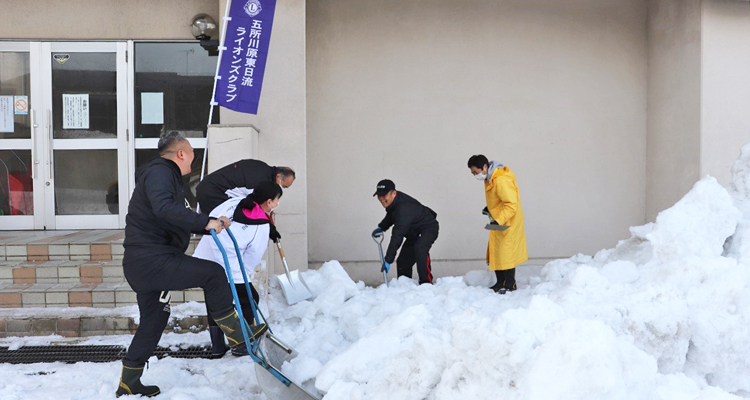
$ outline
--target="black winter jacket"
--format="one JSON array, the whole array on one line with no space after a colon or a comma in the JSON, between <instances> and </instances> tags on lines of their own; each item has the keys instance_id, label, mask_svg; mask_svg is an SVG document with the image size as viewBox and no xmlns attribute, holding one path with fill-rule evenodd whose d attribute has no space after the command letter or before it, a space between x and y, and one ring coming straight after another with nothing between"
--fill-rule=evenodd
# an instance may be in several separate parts
<instances>
[{"instance_id":1,"label":"black winter jacket","mask_svg":"<svg viewBox=\"0 0 750 400\"><path fill-rule=\"evenodd\" d=\"M386 262L393 263L397 251L401 245L404 238L416 238L425 229L437 229L438 225L436 218L437 214L428 207L424 206L415 199L408 195L402 192L398 192L392 204L386 208L386 216L378 225L384 232L392 226L394 227L386 254L384 258Z\"/></svg>"},{"instance_id":2,"label":"black winter jacket","mask_svg":"<svg viewBox=\"0 0 750 400\"><path fill-rule=\"evenodd\" d=\"M158 157L137 169L135 188L129 203L126 219L125 238L123 244L125 249L124 262L157 254L184 253L189 245L190 233L204 233L209 220L208 215L197 213L188 208L185 199L182 176L178 165L170 160Z\"/></svg>"},{"instance_id":3,"label":"black winter jacket","mask_svg":"<svg viewBox=\"0 0 750 400\"><path fill-rule=\"evenodd\" d=\"M200 182L196 189L197 197L200 204L201 211L209 213L217 206L229 199L225 192L236 187L253 188L263 181L275 181L276 175L276 169L261 161L252 159L244 159L228 165L209 174Z\"/></svg>"}]
</instances>

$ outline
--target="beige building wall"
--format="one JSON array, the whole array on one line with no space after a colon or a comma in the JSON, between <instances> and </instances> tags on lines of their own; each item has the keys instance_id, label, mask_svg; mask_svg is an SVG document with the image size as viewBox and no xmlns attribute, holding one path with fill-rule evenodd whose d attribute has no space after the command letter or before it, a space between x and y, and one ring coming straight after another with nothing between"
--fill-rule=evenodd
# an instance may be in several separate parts
<instances>
[{"instance_id":1,"label":"beige building wall","mask_svg":"<svg viewBox=\"0 0 750 400\"><path fill-rule=\"evenodd\" d=\"M385 177L438 212L442 232L433 250L437 275L460 274L470 269L482 269L487 236L480 210L484 204L482 185L471 177L465 164L469 155L482 153L511 167L517 173L525 214L530 257L532 262L610 247L628 235L627 228L647 221L680 198L702 174L710 174L727 184L731 165L741 145L750 140L750 74L750 3L732 0L573 0L435 1L279 0L259 115L253 116L222 110L222 124L258 126L258 157L272 164L293 166L299 173L295 185L285 193L278 220L292 268L314 267L332 258L342 261L355 278L379 279L376 266L377 248L368 235L385 213L371 194L376 182ZM206 12L220 22L226 0L110 1L72 0L65 3L33 0L5 4L3 16L14 23L0 26L0 38L14 40L170 40L193 39L188 28L193 15ZM82 18L81 10L98 18Z\"/></svg>"},{"instance_id":2,"label":"beige building wall","mask_svg":"<svg viewBox=\"0 0 750 400\"><path fill-rule=\"evenodd\" d=\"M684 195L700 177L701 110L701 0L651 0L649 4L648 45L648 180L646 196L647 220L652 222L658 212L672 205Z\"/></svg>"},{"instance_id":3,"label":"beige building wall","mask_svg":"<svg viewBox=\"0 0 750 400\"><path fill-rule=\"evenodd\" d=\"M442 230L432 252L437 276L459 274L468 269L483 269L488 234L480 211L485 204L483 186L470 175L466 162L470 155L480 153L511 167L517 174L526 221L529 255L537 259L595 252L629 236L628 227L645 223L647 72L647 2L610 0L530 1L435 0L428 3L411 1L319 0L307 2L307 66L309 218L310 265L333 259L341 260L354 276L365 273L377 280L377 249L369 235L385 212L372 195L377 180L391 177L399 188L437 211Z\"/></svg>"},{"instance_id":4,"label":"beige building wall","mask_svg":"<svg viewBox=\"0 0 750 400\"><path fill-rule=\"evenodd\" d=\"M61 1L39 0L9 1L2 1L2 10L0 14L6 23L0 25L0 38L5 39L79 40L148 39L194 39L190 31L190 25L194 16L200 13L208 14L218 21L219 11L218 0L69 0Z\"/></svg>"},{"instance_id":5,"label":"beige building wall","mask_svg":"<svg viewBox=\"0 0 750 400\"><path fill-rule=\"evenodd\" d=\"M709 174L717 178L721 184L729 184L731 177L730 169L739 154L740 149L745 143L750 142L750 4L746 1L712 0L703 0L702 35L702 59L701 82L702 89L701 154L701 175Z\"/></svg>"}]
</instances>

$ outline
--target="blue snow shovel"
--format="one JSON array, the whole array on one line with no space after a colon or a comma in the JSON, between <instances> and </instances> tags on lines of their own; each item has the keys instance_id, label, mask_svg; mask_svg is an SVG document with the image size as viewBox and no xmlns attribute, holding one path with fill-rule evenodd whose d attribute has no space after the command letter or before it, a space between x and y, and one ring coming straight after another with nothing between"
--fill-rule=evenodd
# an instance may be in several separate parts
<instances>
[{"instance_id":1,"label":"blue snow shovel","mask_svg":"<svg viewBox=\"0 0 750 400\"><path fill-rule=\"evenodd\" d=\"M384 236L383 232L381 232L377 235L373 236L373 240L378 244L379 252L381 263L381 272L383 273L384 281L387 287L389 287L388 281L387 278L387 271L385 267L385 262L383 253L382 244L384 237Z\"/></svg>"},{"instance_id":2,"label":"blue snow shovel","mask_svg":"<svg viewBox=\"0 0 750 400\"><path fill-rule=\"evenodd\" d=\"M255 363L256 377L260 387L270 400L320 400L320 398L308 392L285 376L280 370L283 363L296 357L296 353L273 335L269 325L267 333L263 336L276 346L267 349L265 353L260 347L261 337L251 342L249 338L248 331L235 287L230 264L225 250L217 236L216 231L211 228L210 232L218 248L222 254L225 268L234 300L235 307L241 322L241 328L246 345L250 343L249 354ZM268 324L266 319L251 296L251 291L238 244L230 229L225 229L232 240L235 250L246 290L249 295L254 321Z\"/></svg>"}]
</instances>

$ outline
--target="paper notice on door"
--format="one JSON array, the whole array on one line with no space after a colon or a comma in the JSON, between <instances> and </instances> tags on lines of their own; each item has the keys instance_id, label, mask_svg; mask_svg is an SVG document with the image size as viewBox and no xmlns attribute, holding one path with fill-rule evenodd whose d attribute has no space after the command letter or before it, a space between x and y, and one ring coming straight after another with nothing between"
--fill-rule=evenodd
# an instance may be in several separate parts
<instances>
[{"instance_id":1,"label":"paper notice on door","mask_svg":"<svg viewBox=\"0 0 750 400\"><path fill-rule=\"evenodd\" d=\"M14 113L13 96L0 96L0 133L10 133L14 132Z\"/></svg>"},{"instance_id":2,"label":"paper notice on door","mask_svg":"<svg viewBox=\"0 0 750 400\"><path fill-rule=\"evenodd\" d=\"M88 94L63 94L63 129L89 129L89 110L90 106Z\"/></svg>"},{"instance_id":3,"label":"paper notice on door","mask_svg":"<svg viewBox=\"0 0 750 400\"><path fill-rule=\"evenodd\" d=\"M142 124L164 124L164 111L163 92L143 92L141 95L141 108Z\"/></svg>"}]
</instances>

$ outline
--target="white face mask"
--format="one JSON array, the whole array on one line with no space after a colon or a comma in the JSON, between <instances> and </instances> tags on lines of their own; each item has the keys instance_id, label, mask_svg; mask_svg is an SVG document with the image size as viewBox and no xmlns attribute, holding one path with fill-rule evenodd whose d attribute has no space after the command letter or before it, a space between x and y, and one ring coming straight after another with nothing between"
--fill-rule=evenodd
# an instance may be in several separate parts
<instances>
[{"instance_id":1,"label":"white face mask","mask_svg":"<svg viewBox=\"0 0 750 400\"><path fill-rule=\"evenodd\" d=\"M479 173L479 174L474 175L475 178L480 181L485 180L487 176L488 175L484 174Z\"/></svg>"}]
</instances>

